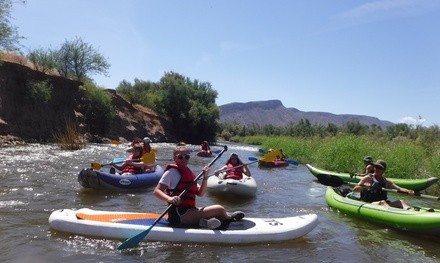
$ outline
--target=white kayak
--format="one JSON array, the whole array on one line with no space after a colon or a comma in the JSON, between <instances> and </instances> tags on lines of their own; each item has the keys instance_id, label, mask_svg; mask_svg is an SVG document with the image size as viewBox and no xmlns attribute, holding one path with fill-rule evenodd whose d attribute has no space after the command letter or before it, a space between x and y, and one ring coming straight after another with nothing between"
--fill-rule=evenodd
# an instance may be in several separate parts
<instances>
[{"instance_id":1,"label":"white kayak","mask_svg":"<svg viewBox=\"0 0 440 263\"><path fill-rule=\"evenodd\" d=\"M236 222L231 222L228 226L221 230L215 230L200 228L191 228L171 227L166 219L162 218L150 231L144 240L157 241L191 242L204 243L228 243L243 244L263 242L277 242L295 239L305 235L315 228L318 223L318 218L316 214L307 214L298 216L279 218L245 218ZM132 237L149 228L154 221L160 214L144 213L101 211L93 210L87 208L83 208L78 210L64 209L53 211L49 218L49 224L52 229L69 233L88 236L102 237L114 239L127 239Z\"/></svg>"},{"instance_id":2,"label":"white kayak","mask_svg":"<svg viewBox=\"0 0 440 263\"><path fill-rule=\"evenodd\" d=\"M249 177L243 174L243 179L239 180L233 179L223 179L224 175L216 176L209 176L207 183L207 191L212 194L221 195L235 195L246 196L251 197L256 195L257 189L257 183L253 177Z\"/></svg>"}]
</instances>

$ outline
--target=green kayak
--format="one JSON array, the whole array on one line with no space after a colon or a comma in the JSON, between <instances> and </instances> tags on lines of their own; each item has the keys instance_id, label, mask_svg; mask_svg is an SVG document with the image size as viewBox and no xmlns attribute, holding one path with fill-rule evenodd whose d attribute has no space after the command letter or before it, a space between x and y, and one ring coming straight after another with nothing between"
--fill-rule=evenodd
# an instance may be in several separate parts
<instances>
[{"instance_id":1,"label":"green kayak","mask_svg":"<svg viewBox=\"0 0 440 263\"><path fill-rule=\"evenodd\" d=\"M386 177L391 180L399 186L404 188L411 189L415 191L421 191L438 182L438 177L433 177L421 179L410 179L392 178ZM354 174L338 172L330 171L314 167L310 164L306 164L306 166L312 174L316 177L319 175L326 175L335 176L341 178L344 182L349 183L358 183L362 177L354 175Z\"/></svg>"},{"instance_id":2,"label":"green kayak","mask_svg":"<svg viewBox=\"0 0 440 263\"><path fill-rule=\"evenodd\" d=\"M329 206L342 212L348 215L357 217L376 223L390 227L408 231L437 236L440 236L440 211L426 208L418 208L414 207L408 210L391 207L387 207L382 205L376 205L353 199L348 197L344 197L339 193L338 188L328 187L325 195L326 201Z\"/></svg>"}]
</instances>

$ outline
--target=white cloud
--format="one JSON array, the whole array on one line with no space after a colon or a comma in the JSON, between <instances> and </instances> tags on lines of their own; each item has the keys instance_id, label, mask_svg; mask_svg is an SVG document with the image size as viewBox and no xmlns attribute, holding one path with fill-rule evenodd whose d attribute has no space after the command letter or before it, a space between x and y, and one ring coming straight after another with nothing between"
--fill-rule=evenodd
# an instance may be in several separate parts
<instances>
[{"instance_id":1,"label":"white cloud","mask_svg":"<svg viewBox=\"0 0 440 263\"><path fill-rule=\"evenodd\" d=\"M420 116L417 118L409 116L405 116L407 117L403 117L399 122L400 123L404 123L410 125L411 125L415 126L420 125L424 126L423 125L426 121L426 119L425 119Z\"/></svg>"},{"instance_id":2,"label":"white cloud","mask_svg":"<svg viewBox=\"0 0 440 263\"><path fill-rule=\"evenodd\" d=\"M387 19L398 16L406 16L419 15L433 10L440 5L437 0L379 0L375 1L371 1L351 9L338 15L339 18L348 19L359 22L364 21L362 22L375 21L380 20Z\"/></svg>"}]
</instances>

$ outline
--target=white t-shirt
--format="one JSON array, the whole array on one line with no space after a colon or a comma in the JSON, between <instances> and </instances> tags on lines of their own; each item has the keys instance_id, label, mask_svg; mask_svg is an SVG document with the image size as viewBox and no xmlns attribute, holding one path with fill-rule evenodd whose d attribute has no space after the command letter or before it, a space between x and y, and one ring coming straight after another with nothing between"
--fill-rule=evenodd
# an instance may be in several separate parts
<instances>
[{"instance_id":1,"label":"white t-shirt","mask_svg":"<svg viewBox=\"0 0 440 263\"><path fill-rule=\"evenodd\" d=\"M168 189L175 189L179 182L181 178L181 175L177 168L170 168L169 170L165 171L160 180L159 183L166 185Z\"/></svg>"}]
</instances>

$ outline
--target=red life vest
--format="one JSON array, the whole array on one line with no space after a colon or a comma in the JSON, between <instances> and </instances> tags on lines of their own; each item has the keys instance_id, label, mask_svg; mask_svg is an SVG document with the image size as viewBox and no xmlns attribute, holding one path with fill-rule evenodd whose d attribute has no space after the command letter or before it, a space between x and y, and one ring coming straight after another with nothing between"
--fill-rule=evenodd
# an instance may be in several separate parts
<instances>
[{"instance_id":1,"label":"red life vest","mask_svg":"<svg viewBox=\"0 0 440 263\"><path fill-rule=\"evenodd\" d=\"M210 151L210 148L208 144L202 144L201 147L203 151Z\"/></svg>"},{"instance_id":2,"label":"red life vest","mask_svg":"<svg viewBox=\"0 0 440 263\"><path fill-rule=\"evenodd\" d=\"M187 167L180 166L176 164L170 164L165 168L165 172L171 168L174 168L178 170L181 176L181 178L175 189L167 189L167 194L171 196L177 196L181 194L181 193L190 186L192 187L187 191L185 195L181 197L181 201L178 206L185 207L196 207L196 201L195 201L197 190L198 192L198 187L196 183L193 183L195 176L189 168Z\"/></svg>"},{"instance_id":3,"label":"red life vest","mask_svg":"<svg viewBox=\"0 0 440 263\"><path fill-rule=\"evenodd\" d=\"M228 171L226 177L226 179L234 179L241 180L243 177L243 170L244 172L243 166L237 167L235 169L233 164L229 163L227 165L228 169L234 168Z\"/></svg>"},{"instance_id":4,"label":"red life vest","mask_svg":"<svg viewBox=\"0 0 440 263\"><path fill-rule=\"evenodd\" d=\"M143 172L143 169L140 167L139 167L132 165L125 165L122 171L120 172L125 173L138 174Z\"/></svg>"},{"instance_id":5,"label":"red life vest","mask_svg":"<svg viewBox=\"0 0 440 263\"><path fill-rule=\"evenodd\" d=\"M149 166L143 166L143 168L135 166L135 168L131 168L130 166L132 165L127 165L122 171L122 173L127 172L134 174L141 173L143 173L145 170L150 169ZM137 159L133 159L133 154L130 154L128 158L128 160L135 160ZM130 170L133 170L133 172L128 171ZM127 171L124 170L128 169L127 170ZM139 157L138 159L140 159Z\"/></svg>"}]
</instances>

